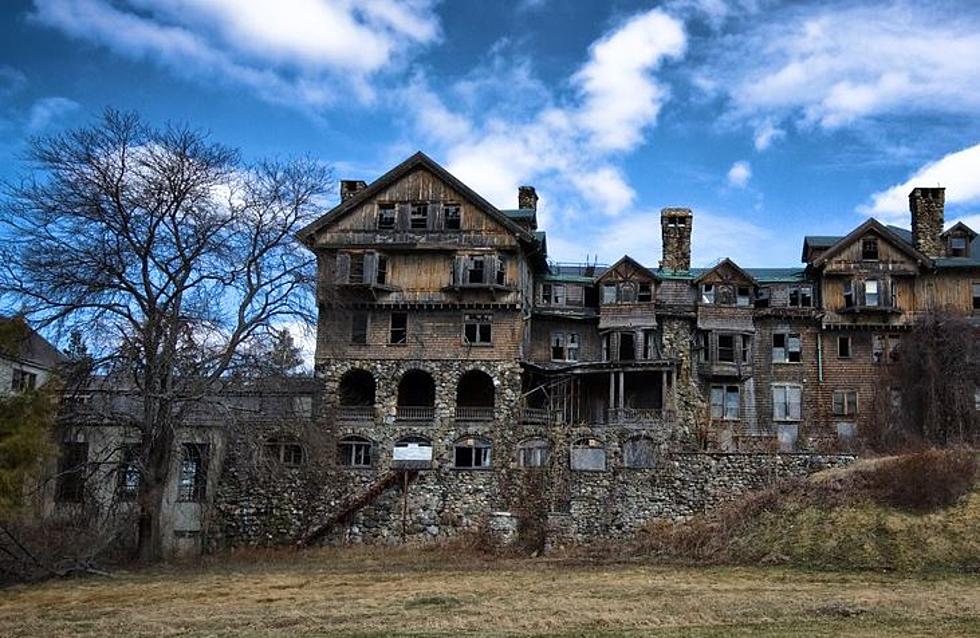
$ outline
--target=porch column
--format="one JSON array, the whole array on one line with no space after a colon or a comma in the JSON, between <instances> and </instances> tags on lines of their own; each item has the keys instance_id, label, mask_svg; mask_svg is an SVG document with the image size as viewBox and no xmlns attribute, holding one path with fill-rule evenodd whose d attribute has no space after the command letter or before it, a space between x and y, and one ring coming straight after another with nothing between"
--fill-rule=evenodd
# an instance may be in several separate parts
<instances>
[{"instance_id":1,"label":"porch column","mask_svg":"<svg viewBox=\"0 0 980 638\"><path fill-rule=\"evenodd\" d=\"M609 400L605 417L605 422L609 422L615 408L615 383L616 377L615 372L609 372Z\"/></svg>"},{"instance_id":2,"label":"porch column","mask_svg":"<svg viewBox=\"0 0 980 638\"><path fill-rule=\"evenodd\" d=\"M623 410L625 407L625 403L624 372L620 370L619 375L619 399L618 406L619 410Z\"/></svg>"}]
</instances>

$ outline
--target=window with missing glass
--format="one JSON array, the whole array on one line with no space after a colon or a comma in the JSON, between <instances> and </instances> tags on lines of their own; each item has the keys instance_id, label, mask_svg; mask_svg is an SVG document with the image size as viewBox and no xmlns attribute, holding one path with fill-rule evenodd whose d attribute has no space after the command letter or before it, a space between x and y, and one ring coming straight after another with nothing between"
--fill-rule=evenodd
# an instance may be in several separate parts
<instances>
[{"instance_id":1,"label":"window with missing glass","mask_svg":"<svg viewBox=\"0 0 980 638\"><path fill-rule=\"evenodd\" d=\"M413 230L426 230L429 226L429 207L428 203L422 202L417 202L410 205L409 227Z\"/></svg>"},{"instance_id":2,"label":"window with missing glass","mask_svg":"<svg viewBox=\"0 0 980 638\"><path fill-rule=\"evenodd\" d=\"M712 385L710 391L710 407L712 419L729 420L738 420L740 417L740 387L737 385Z\"/></svg>"},{"instance_id":3,"label":"window with missing glass","mask_svg":"<svg viewBox=\"0 0 980 638\"><path fill-rule=\"evenodd\" d=\"M379 203L378 206L377 229L382 230L390 230L396 228L397 212L397 208L395 203Z\"/></svg>"},{"instance_id":4,"label":"window with missing glass","mask_svg":"<svg viewBox=\"0 0 980 638\"><path fill-rule=\"evenodd\" d=\"M205 443L184 443L181 447L181 458L178 476L178 499L182 501L202 501L206 498L207 486L207 478L209 455L209 445Z\"/></svg>"},{"instance_id":5,"label":"window with missing glass","mask_svg":"<svg viewBox=\"0 0 980 638\"><path fill-rule=\"evenodd\" d=\"M459 204L452 203L448 203L443 206L443 225L445 230L461 230L461 208Z\"/></svg>"},{"instance_id":6,"label":"window with missing glass","mask_svg":"<svg viewBox=\"0 0 980 638\"><path fill-rule=\"evenodd\" d=\"M470 437L457 441L454 447L454 467L458 469L489 469L491 466L491 445L489 441L481 438Z\"/></svg>"},{"instance_id":7,"label":"window with missing glass","mask_svg":"<svg viewBox=\"0 0 980 638\"><path fill-rule=\"evenodd\" d=\"M371 467L372 463L372 450L373 444L369 439L358 436L348 436L341 439L338 444L338 458L340 465L347 467L359 467L364 468Z\"/></svg>"},{"instance_id":8,"label":"window with missing glass","mask_svg":"<svg viewBox=\"0 0 980 638\"><path fill-rule=\"evenodd\" d=\"M392 312L390 316L390 320L389 343L394 345L405 344L407 341L407 313L403 312Z\"/></svg>"},{"instance_id":9,"label":"window with missing glass","mask_svg":"<svg viewBox=\"0 0 980 638\"><path fill-rule=\"evenodd\" d=\"M478 345L487 346L492 344L492 314L482 313L478 314L464 314L464 331L463 331L464 343L468 345Z\"/></svg>"},{"instance_id":10,"label":"window with missing glass","mask_svg":"<svg viewBox=\"0 0 980 638\"><path fill-rule=\"evenodd\" d=\"M862 260L869 261L877 261L879 258L879 249L878 240L875 238L866 238L862 240Z\"/></svg>"},{"instance_id":11,"label":"window with missing glass","mask_svg":"<svg viewBox=\"0 0 980 638\"><path fill-rule=\"evenodd\" d=\"M774 333L772 341L772 362L777 363L797 363L802 361L802 354L801 339L799 333Z\"/></svg>"}]
</instances>

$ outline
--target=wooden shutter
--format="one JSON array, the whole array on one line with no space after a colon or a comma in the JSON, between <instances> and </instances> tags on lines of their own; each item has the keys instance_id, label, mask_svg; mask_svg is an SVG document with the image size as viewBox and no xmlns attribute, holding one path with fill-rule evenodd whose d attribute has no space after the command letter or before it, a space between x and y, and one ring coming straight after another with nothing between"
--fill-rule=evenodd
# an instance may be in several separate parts
<instances>
[{"instance_id":1,"label":"wooden shutter","mask_svg":"<svg viewBox=\"0 0 980 638\"><path fill-rule=\"evenodd\" d=\"M395 228L399 230L406 230L410 228L410 215L411 203L403 202L398 204L397 203L396 220Z\"/></svg>"},{"instance_id":2,"label":"wooden shutter","mask_svg":"<svg viewBox=\"0 0 980 638\"><path fill-rule=\"evenodd\" d=\"M345 252L338 252L336 261L335 274L335 283L340 284L345 284L349 283L350 269L350 254Z\"/></svg>"},{"instance_id":3,"label":"wooden shutter","mask_svg":"<svg viewBox=\"0 0 980 638\"><path fill-rule=\"evenodd\" d=\"M375 252L366 252L363 257L364 261L363 266L363 284L376 285L378 254Z\"/></svg>"},{"instance_id":4,"label":"wooden shutter","mask_svg":"<svg viewBox=\"0 0 980 638\"><path fill-rule=\"evenodd\" d=\"M437 218L441 210L441 205L437 203L429 203L427 206L427 227L430 231L441 227L441 225L437 225Z\"/></svg>"},{"instance_id":5,"label":"wooden shutter","mask_svg":"<svg viewBox=\"0 0 980 638\"><path fill-rule=\"evenodd\" d=\"M790 420L801 420L801 388L797 387L787 387L787 395L789 404L788 417Z\"/></svg>"},{"instance_id":6,"label":"wooden shutter","mask_svg":"<svg viewBox=\"0 0 980 638\"><path fill-rule=\"evenodd\" d=\"M484 283L488 285L495 285L496 283L497 270L499 262L499 256L495 255L487 255L484 259Z\"/></svg>"},{"instance_id":7,"label":"wooden shutter","mask_svg":"<svg viewBox=\"0 0 980 638\"><path fill-rule=\"evenodd\" d=\"M458 286L464 285L467 274L466 275L467 258L464 256L454 256L453 273L453 285Z\"/></svg>"}]
</instances>

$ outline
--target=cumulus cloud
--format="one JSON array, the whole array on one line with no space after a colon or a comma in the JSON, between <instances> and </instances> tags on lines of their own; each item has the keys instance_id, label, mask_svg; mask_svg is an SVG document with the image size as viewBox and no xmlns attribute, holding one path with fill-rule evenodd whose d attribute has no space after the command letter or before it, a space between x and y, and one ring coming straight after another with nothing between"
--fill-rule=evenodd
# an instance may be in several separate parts
<instances>
[{"instance_id":1,"label":"cumulus cloud","mask_svg":"<svg viewBox=\"0 0 980 638\"><path fill-rule=\"evenodd\" d=\"M733 186L741 188L746 186L751 178L752 174L750 163L746 161L736 161L731 166L727 174L728 183Z\"/></svg>"},{"instance_id":2,"label":"cumulus cloud","mask_svg":"<svg viewBox=\"0 0 980 638\"><path fill-rule=\"evenodd\" d=\"M861 119L897 114L973 114L980 108L980 12L974 9L932 2L914 4L905 2L865 3L843 2L819 5L795 4L770 12L766 21L744 21L742 30L727 35L718 45L718 52L697 75L713 78L709 88L727 96L731 116L756 128L756 147L762 150L781 134L781 123L790 122L803 127L839 128Z\"/></svg>"},{"instance_id":3,"label":"cumulus cloud","mask_svg":"<svg viewBox=\"0 0 980 638\"><path fill-rule=\"evenodd\" d=\"M370 77L387 70L409 51L436 41L440 36L440 26L430 0L287 0L245 3L230 0L35 0L33 19L73 37L103 45L117 53L135 59L149 59L178 74L198 80L232 82L252 88L267 100L313 108L330 103L345 89L368 101L372 96Z\"/></svg>"},{"instance_id":4,"label":"cumulus cloud","mask_svg":"<svg viewBox=\"0 0 980 638\"><path fill-rule=\"evenodd\" d=\"M27 118L26 129L31 133L39 133L66 115L78 109L80 105L76 102L68 98L55 96L39 99L31 106Z\"/></svg>"},{"instance_id":5,"label":"cumulus cloud","mask_svg":"<svg viewBox=\"0 0 980 638\"><path fill-rule=\"evenodd\" d=\"M927 164L918 169L905 181L872 195L869 204L860 207L860 212L886 220L904 223L908 223L908 195L915 186L931 187L942 186L946 188L946 203L948 207L955 207L971 205L980 205L980 143L973 146L948 154L936 161Z\"/></svg>"}]
</instances>

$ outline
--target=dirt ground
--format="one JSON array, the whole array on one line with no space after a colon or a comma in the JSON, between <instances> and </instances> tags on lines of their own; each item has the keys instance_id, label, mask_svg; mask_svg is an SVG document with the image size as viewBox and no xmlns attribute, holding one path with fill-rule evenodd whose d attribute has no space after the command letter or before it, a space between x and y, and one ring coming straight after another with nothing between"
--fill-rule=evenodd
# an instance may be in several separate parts
<instances>
[{"instance_id":1,"label":"dirt ground","mask_svg":"<svg viewBox=\"0 0 980 638\"><path fill-rule=\"evenodd\" d=\"M255 552L136 572L117 572L114 576L52 582L0 590L0 636L266 636L279 635L330 636L514 635L609 636L661 635L706 636L980 636L980 575L944 574L914 576L869 572L840 573L810 572L772 567L736 568L672 567L617 563L594 564L580 559L496 559L466 552L359 549L325 549L302 552Z\"/></svg>"}]
</instances>

